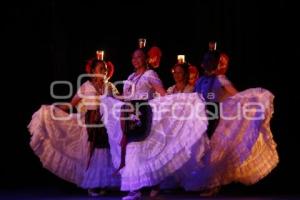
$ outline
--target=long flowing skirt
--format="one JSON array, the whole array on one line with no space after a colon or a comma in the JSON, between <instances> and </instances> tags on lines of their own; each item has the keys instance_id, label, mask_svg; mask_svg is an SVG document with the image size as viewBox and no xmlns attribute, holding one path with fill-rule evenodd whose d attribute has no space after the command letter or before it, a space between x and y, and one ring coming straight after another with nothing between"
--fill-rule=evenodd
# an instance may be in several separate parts
<instances>
[{"instance_id":1,"label":"long flowing skirt","mask_svg":"<svg viewBox=\"0 0 300 200\"><path fill-rule=\"evenodd\" d=\"M52 105L43 105L32 117L32 119L28 127L31 134L31 139L30 146L34 152L39 158L44 167L54 174L63 179L73 183L83 188L110 187L115 187L120 185L120 177L112 175L115 170L113 166L109 149L96 149L91 158L89 166L88 167L89 151L89 145L86 127L83 126L84 120L80 114L68 114Z\"/></svg>"},{"instance_id":2,"label":"long flowing skirt","mask_svg":"<svg viewBox=\"0 0 300 200\"><path fill-rule=\"evenodd\" d=\"M193 145L200 141L205 134L207 126L207 120L205 112L205 105L203 101L196 92L188 94L175 94L157 98L149 101L153 114L151 130L149 134L145 140L137 142L132 142L127 145L125 163L125 167L120 171L121 175L121 190L135 190L147 186L152 186L158 184L179 169L191 158ZM122 106L124 103L110 97L105 97L101 99L102 105L100 109L104 117L103 121L107 129L112 157L115 167L120 166L121 149L120 145L122 137L122 130L120 122L120 115Z\"/></svg>"},{"instance_id":3,"label":"long flowing skirt","mask_svg":"<svg viewBox=\"0 0 300 200\"><path fill-rule=\"evenodd\" d=\"M215 187L235 182L239 182L248 185L256 183L270 173L277 165L279 161L276 145L270 127L270 122L273 112L273 102L274 96L267 90L260 88L252 88L239 93L227 99L220 104L221 117L218 125L210 141L210 149L205 158L204 165L198 167L198 169L190 169L190 173L186 176L186 180L184 184L186 190L196 190Z\"/></svg>"}]
</instances>

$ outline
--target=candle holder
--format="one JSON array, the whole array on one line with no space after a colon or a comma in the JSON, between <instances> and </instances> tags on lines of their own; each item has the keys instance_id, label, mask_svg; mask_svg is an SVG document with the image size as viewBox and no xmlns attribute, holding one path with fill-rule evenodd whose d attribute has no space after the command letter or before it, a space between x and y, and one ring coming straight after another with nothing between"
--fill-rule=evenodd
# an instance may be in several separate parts
<instances>
[{"instance_id":1,"label":"candle holder","mask_svg":"<svg viewBox=\"0 0 300 200\"><path fill-rule=\"evenodd\" d=\"M138 39L138 42L139 48L145 48L146 46L146 39L145 38L142 38Z\"/></svg>"},{"instance_id":2,"label":"candle holder","mask_svg":"<svg viewBox=\"0 0 300 200\"><path fill-rule=\"evenodd\" d=\"M215 41L210 41L208 47L209 45L209 51L216 51L217 49L217 42Z\"/></svg>"},{"instance_id":3,"label":"candle holder","mask_svg":"<svg viewBox=\"0 0 300 200\"><path fill-rule=\"evenodd\" d=\"M102 50L97 50L96 53L97 60L102 60L103 62L104 58L104 51Z\"/></svg>"},{"instance_id":4,"label":"candle holder","mask_svg":"<svg viewBox=\"0 0 300 200\"><path fill-rule=\"evenodd\" d=\"M185 55L177 55L177 60L178 64L182 64L185 63Z\"/></svg>"}]
</instances>

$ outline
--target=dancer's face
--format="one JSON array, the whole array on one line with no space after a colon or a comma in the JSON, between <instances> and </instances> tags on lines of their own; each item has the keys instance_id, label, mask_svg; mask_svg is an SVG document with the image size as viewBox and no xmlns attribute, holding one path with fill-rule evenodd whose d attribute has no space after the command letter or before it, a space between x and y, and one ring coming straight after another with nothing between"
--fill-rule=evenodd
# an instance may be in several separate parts
<instances>
[{"instance_id":1,"label":"dancer's face","mask_svg":"<svg viewBox=\"0 0 300 200\"><path fill-rule=\"evenodd\" d=\"M178 65L174 67L172 71L173 76L174 80L176 83L180 82L184 82L185 77L185 73L182 67Z\"/></svg>"},{"instance_id":2,"label":"dancer's face","mask_svg":"<svg viewBox=\"0 0 300 200\"><path fill-rule=\"evenodd\" d=\"M135 68L135 69L139 69L145 67L146 67L146 57L143 51L138 49L138 50L135 51L132 56L132 63Z\"/></svg>"},{"instance_id":3,"label":"dancer's face","mask_svg":"<svg viewBox=\"0 0 300 200\"><path fill-rule=\"evenodd\" d=\"M198 73L197 72L193 72L191 73L190 73L189 77L189 81L188 81L190 85L194 85L195 84L198 77Z\"/></svg>"},{"instance_id":4,"label":"dancer's face","mask_svg":"<svg viewBox=\"0 0 300 200\"><path fill-rule=\"evenodd\" d=\"M219 64L221 67L227 67L228 66L229 58L227 55L221 54Z\"/></svg>"},{"instance_id":5,"label":"dancer's face","mask_svg":"<svg viewBox=\"0 0 300 200\"><path fill-rule=\"evenodd\" d=\"M106 78L107 73L107 69L104 63L99 63L95 68L93 72L93 74L97 75L97 78L103 80Z\"/></svg>"},{"instance_id":6,"label":"dancer's face","mask_svg":"<svg viewBox=\"0 0 300 200\"><path fill-rule=\"evenodd\" d=\"M221 54L220 57L219 63L218 65L217 72L215 73L220 74L226 74L226 73L228 69L229 57L225 54Z\"/></svg>"}]
</instances>

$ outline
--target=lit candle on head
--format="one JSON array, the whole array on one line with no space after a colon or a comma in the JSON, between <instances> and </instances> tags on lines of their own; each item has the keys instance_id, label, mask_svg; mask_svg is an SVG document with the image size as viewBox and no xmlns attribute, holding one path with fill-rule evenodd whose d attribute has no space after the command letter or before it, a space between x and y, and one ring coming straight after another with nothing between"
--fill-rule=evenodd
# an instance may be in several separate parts
<instances>
[{"instance_id":1,"label":"lit candle on head","mask_svg":"<svg viewBox=\"0 0 300 200\"><path fill-rule=\"evenodd\" d=\"M212 51L216 51L217 49L217 42L215 41L210 41L209 44L209 50Z\"/></svg>"},{"instance_id":2,"label":"lit candle on head","mask_svg":"<svg viewBox=\"0 0 300 200\"><path fill-rule=\"evenodd\" d=\"M96 53L97 60L104 60L104 51L102 50L97 50Z\"/></svg>"},{"instance_id":3,"label":"lit candle on head","mask_svg":"<svg viewBox=\"0 0 300 200\"><path fill-rule=\"evenodd\" d=\"M145 38L141 38L138 40L139 44L139 48L145 48L146 46L146 39Z\"/></svg>"},{"instance_id":4,"label":"lit candle on head","mask_svg":"<svg viewBox=\"0 0 300 200\"><path fill-rule=\"evenodd\" d=\"M178 63L181 64L185 63L185 55L178 55L177 58Z\"/></svg>"}]
</instances>

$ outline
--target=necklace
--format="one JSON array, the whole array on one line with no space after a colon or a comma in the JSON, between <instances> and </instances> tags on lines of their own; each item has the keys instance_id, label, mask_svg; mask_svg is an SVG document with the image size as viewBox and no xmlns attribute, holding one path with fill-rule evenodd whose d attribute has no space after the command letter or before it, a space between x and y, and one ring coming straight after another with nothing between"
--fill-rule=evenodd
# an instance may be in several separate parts
<instances>
[{"instance_id":1,"label":"necklace","mask_svg":"<svg viewBox=\"0 0 300 200\"><path fill-rule=\"evenodd\" d=\"M103 93L104 88L105 84L104 82L100 84L100 82L94 81L92 81L92 84L95 89L97 93L97 95L102 95Z\"/></svg>"},{"instance_id":2,"label":"necklace","mask_svg":"<svg viewBox=\"0 0 300 200\"><path fill-rule=\"evenodd\" d=\"M179 92L179 93L183 93L183 92L186 87L187 86L183 85L182 89L178 89L177 85L175 85L174 89L174 93Z\"/></svg>"},{"instance_id":3,"label":"necklace","mask_svg":"<svg viewBox=\"0 0 300 200\"><path fill-rule=\"evenodd\" d=\"M136 86L143 75L147 70L145 70L145 71L141 73L138 77L137 76L136 71L135 73L129 80L131 83L128 88L127 90L128 94L131 94L133 88L131 87L136 87ZM137 77L136 80L135 77Z\"/></svg>"}]
</instances>

